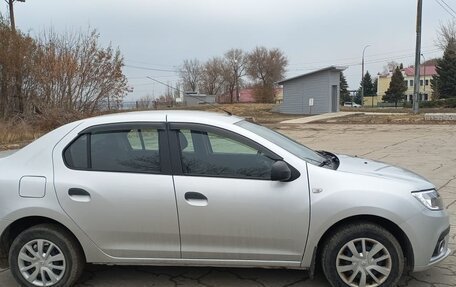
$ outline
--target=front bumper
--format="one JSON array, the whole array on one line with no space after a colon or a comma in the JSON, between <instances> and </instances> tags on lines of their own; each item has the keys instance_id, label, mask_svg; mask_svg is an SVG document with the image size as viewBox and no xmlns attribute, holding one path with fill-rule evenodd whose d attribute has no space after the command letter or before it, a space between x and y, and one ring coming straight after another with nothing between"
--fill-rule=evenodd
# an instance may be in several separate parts
<instances>
[{"instance_id":1,"label":"front bumper","mask_svg":"<svg viewBox=\"0 0 456 287\"><path fill-rule=\"evenodd\" d=\"M441 233L435 245L434 250L432 254L432 256L428 264L424 266L415 266L414 271L413 269L414 272L423 271L428 269L436 265L448 257L451 253L451 249L448 248L450 235L449 236L450 228L449 226L448 228Z\"/></svg>"},{"instance_id":2,"label":"front bumper","mask_svg":"<svg viewBox=\"0 0 456 287\"><path fill-rule=\"evenodd\" d=\"M417 272L426 270L439 263L449 256L451 252L448 246L450 236L449 233L450 230L449 217L445 210L439 211L433 211L425 209L423 210L401 225L401 227L406 233L411 243L414 255L414 265L413 272Z\"/></svg>"}]
</instances>

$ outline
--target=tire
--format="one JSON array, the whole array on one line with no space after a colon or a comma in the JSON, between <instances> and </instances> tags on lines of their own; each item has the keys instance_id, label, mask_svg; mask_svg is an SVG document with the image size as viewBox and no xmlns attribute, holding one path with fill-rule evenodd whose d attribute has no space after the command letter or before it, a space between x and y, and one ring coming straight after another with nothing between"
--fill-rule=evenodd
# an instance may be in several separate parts
<instances>
[{"instance_id":1,"label":"tire","mask_svg":"<svg viewBox=\"0 0 456 287\"><path fill-rule=\"evenodd\" d=\"M400 245L395 237L387 230L377 225L369 223L358 222L338 229L325 242L323 247L321 260L323 272L330 283L333 287L348 287L346 286L358 287L363 286L363 282L368 286L390 287L396 285L400 278L404 269L404 256ZM376 252L372 254L368 253Z\"/></svg>"},{"instance_id":2,"label":"tire","mask_svg":"<svg viewBox=\"0 0 456 287\"><path fill-rule=\"evenodd\" d=\"M27 229L21 233L14 239L9 252L9 261L10 269L14 277L20 285L30 287L43 286L43 282L47 281L45 286L60 287L73 286L81 275L85 264L85 260L81 248L72 235L62 228L56 225L50 224L40 224Z\"/></svg>"}]
</instances>

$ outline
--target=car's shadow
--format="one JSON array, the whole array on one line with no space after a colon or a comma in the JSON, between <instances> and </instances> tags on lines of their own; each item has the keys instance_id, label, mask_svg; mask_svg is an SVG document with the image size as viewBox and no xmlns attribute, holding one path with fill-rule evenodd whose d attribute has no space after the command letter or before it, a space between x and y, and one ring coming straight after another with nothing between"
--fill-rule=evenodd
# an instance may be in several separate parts
<instances>
[{"instance_id":1,"label":"car's shadow","mask_svg":"<svg viewBox=\"0 0 456 287\"><path fill-rule=\"evenodd\" d=\"M89 264L86 268L84 274L78 282L78 287L89 286L162 286L194 286L211 287L224 286L242 287L245 286L256 286L263 287L267 286L276 287L296 287L300 286L329 287L330 285L322 275L318 275L312 280L310 279L307 271L297 270L273 269L239 268L219 268L197 267L166 267L144 266L107 266L93 265Z\"/></svg>"}]
</instances>

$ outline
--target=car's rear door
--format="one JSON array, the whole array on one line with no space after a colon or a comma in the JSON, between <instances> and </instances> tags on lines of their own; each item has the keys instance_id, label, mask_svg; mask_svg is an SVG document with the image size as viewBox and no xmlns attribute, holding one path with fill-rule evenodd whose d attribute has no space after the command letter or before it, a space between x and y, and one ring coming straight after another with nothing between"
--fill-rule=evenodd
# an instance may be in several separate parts
<instances>
[{"instance_id":1,"label":"car's rear door","mask_svg":"<svg viewBox=\"0 0 456 287\"><path fill-rule=\"evenodd\" d=\"M54 183L60 204L65 211L94 242L98 247L111 256L133 258L180 258L180 248L178 223L173 181L170 170L168 142L164 123L125 123L96 126L85 130L76 135L70 135L74 140L68 145L68 138L57 145L54 152L55 179Z\"/></svg>"},{"instance_id":2,"label":"car's rear door","mask_svg":"<svg viewBox=\"0 0 456 287\"><path fill-rule=\"evenodd\" d=\"M271 166L279 157L259 145L243 137L229 131L205 125L170 123L170 140L175 149L174 169L178 171L174 176L181 235L182 257L186 259L231 260L243 260L246 265L248 261L279 261L299 265L304 251L309 223L309 194L306 171L297 176L294 171L294 180L287 182L270 181Z\"/></svg>"}]
</instances>

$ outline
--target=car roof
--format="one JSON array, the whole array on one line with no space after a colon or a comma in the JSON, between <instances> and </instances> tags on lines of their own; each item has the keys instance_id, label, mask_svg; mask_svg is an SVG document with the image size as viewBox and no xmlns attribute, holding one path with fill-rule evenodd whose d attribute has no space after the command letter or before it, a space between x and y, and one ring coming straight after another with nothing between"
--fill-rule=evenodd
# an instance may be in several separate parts
<instances>
[{"instance_id":1,"label":"car roof","mask_svg":"<svg viewBox=\"0 0 456 287\"><path fill-rule=\"evenodd\" d=\"M159 110L155 111L145 111L127 112L104 115L82 120L88 125L92 125L108 123L125 122L135 122L150 121L163 122L165 121L172 122L207 123L218 124L231 124L242 120L242 118L225 113L221 113L200 111L178 110Z\"/></svg>"}]
</instances>

